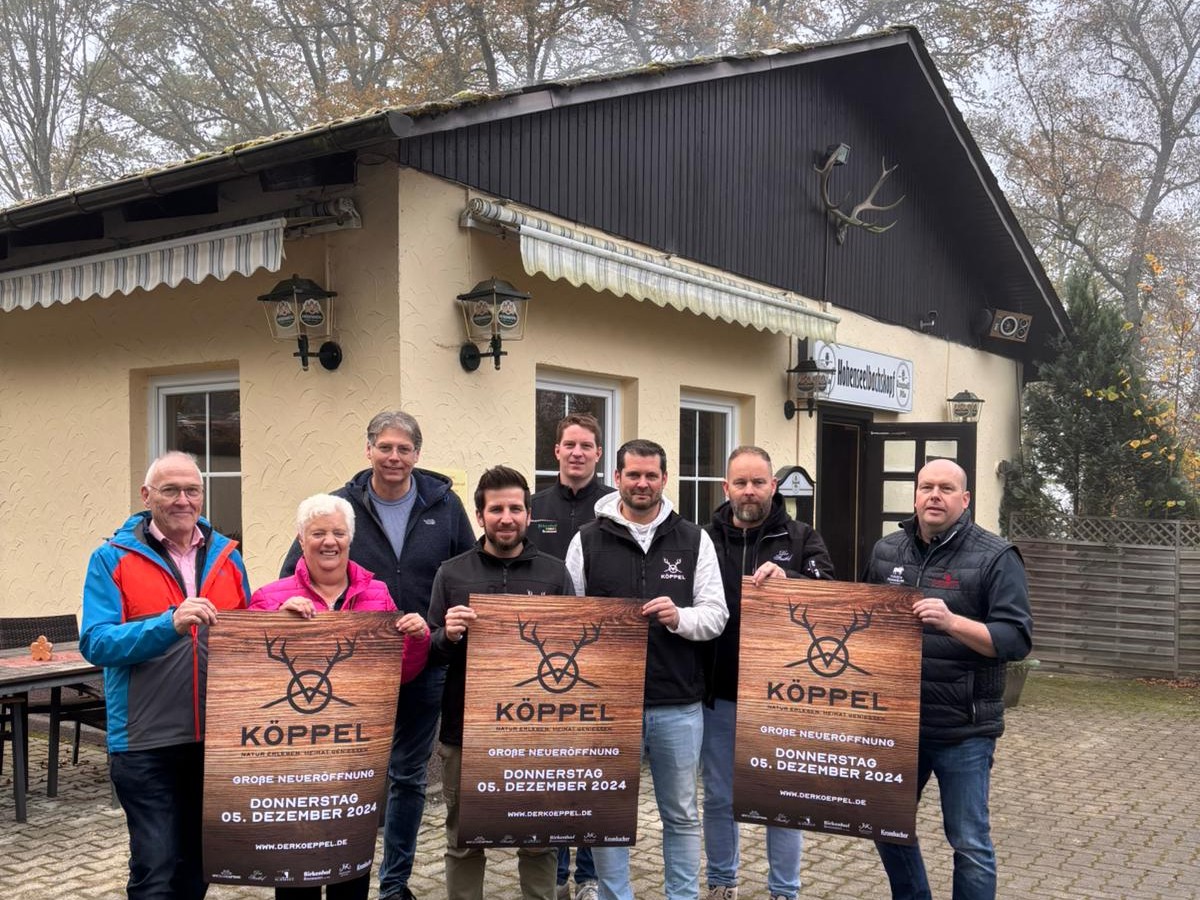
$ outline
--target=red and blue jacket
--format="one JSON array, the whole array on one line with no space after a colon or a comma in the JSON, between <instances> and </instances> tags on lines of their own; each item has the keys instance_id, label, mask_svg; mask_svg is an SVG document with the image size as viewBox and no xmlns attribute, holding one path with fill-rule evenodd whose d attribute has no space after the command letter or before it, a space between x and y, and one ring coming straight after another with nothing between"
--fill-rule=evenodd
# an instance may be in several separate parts
<instances>
[{"instance_id":1,"label":"red and blue jacket","mask_svg":"<svg viewBox=\"0 0 1200 900\"><path fill-rule=\"evenodd\" d=\"M111 539L91 554L84 589L80 651L89 662L103 667L108 718L107 737L109 752L144 750L204 740L203 712L207 658L207 633L193 626L185 636L176 633L172 614L185 598L183 584L147 532L149 511L130 517ZM214 531L203 518L198 523L204 535L203 562L197 577L197 595L208 598L219 610L245 609L250 593L247 575L235 542Z\"/></svg>"}]
</instances>

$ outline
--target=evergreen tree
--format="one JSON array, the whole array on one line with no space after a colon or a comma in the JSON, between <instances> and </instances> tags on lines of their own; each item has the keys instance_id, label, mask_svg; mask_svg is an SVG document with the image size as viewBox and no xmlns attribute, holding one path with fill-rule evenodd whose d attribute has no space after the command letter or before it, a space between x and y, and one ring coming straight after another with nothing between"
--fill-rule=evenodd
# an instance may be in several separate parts
<instances>
[{"instance_id":1,"label":"evergreen tree","mask_svg":"<svg viewBox=\"0 0 1200 900\"><path fill-rule=\"evenodd\" d=\"M1065 295L1074 333L1055 341L1056 358L1039 366L1041 381L1030 385L1025 392L1025 451L1021 476L1006 493L1006 505L1013 510L1037 511L1038 501L1016 490L1035 484L1072 514L1141 517L1186 510L1187 490L1174 475L1175 441L1158 405L1146 396L1137 360L1135 336L1116 306L1104 302L1092 278L1076 273L1068 278Z\"/></svg>"}]
</instances>

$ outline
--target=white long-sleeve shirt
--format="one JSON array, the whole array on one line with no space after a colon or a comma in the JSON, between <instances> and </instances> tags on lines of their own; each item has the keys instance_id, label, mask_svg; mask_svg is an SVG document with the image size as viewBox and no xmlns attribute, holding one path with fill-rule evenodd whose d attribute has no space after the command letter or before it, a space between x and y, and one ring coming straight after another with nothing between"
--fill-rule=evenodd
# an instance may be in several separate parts
<instances>
[{"instance_id":1,"label":"white long-sleeve shirt","mask_svg":"<svg viewBox=\"0 0 1200 900\"><path fill-rule=\"evenodd\" d=\"M672 632L686 639L700 641L713 639L723 631L729 615L717 556L711 539L706 532L701 531L695 572L693 576L693 605L689 607L678 607L679 622ZM596 517L610 519L627 528L644 553L648 551L658 527L671 513L672 507L668 499L663 496L659 513L651 523L644 525L629 521L622 515L619 493L610 493L599 499L595 506ZM587 596L587 589L581 538L577 533L568 547L565 562L578 596Z\"/></svg>"}]
</instances>

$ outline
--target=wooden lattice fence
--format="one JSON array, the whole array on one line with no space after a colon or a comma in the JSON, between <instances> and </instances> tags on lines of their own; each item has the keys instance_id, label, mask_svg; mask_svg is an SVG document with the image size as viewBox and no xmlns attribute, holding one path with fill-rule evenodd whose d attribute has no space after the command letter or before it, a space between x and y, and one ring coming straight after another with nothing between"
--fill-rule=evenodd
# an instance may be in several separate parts
<instances>
[{"instance_id":1,"label":"wooden lattice fence","mask_svg":"<svg viewBox=\"0 0 1200 900\"><path fill-rule=\"evenodd\" d=\"M1046 664L1072 670L1175 677L1200 674L1200 521L1124 520L1071 516L1029 517L1014 515L1010 521L1009 537L1021 550L1028 572L1035 631L1034 655Z\"/></svg>"}]
</instances>

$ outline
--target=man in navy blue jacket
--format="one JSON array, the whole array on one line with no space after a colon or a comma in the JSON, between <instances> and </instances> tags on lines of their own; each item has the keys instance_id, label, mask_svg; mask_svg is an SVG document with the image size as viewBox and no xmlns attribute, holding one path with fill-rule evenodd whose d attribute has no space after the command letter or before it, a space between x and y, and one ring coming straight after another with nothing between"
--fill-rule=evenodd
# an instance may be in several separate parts
<instances>
[{"instance_id":1,"label":"man in navy blue jacket","mask_svg":"<svg viewBox=\"0 0 1200 900\"><path fill-rule=\"evenodd\" d=\"M448 478L432 471L416 468L422 445L421 429L413 416L398 410L383 410L368 424L366 454L372 468L361 471L333 494L347 499L355 510L356 528L349 557L386 583L397 608L402 612L415 612L427 618L433 579L441 563L470 549L476 543L470 521ZM389 789L380 880L380 900L414 900L408 887L425 800L426 767L432 752L446 671L444 666L433 665L404 687L400 695L389 767ZM281 575L291 575L302 552L296 542L286 558Z\"/></svg>"}]
</instances>

